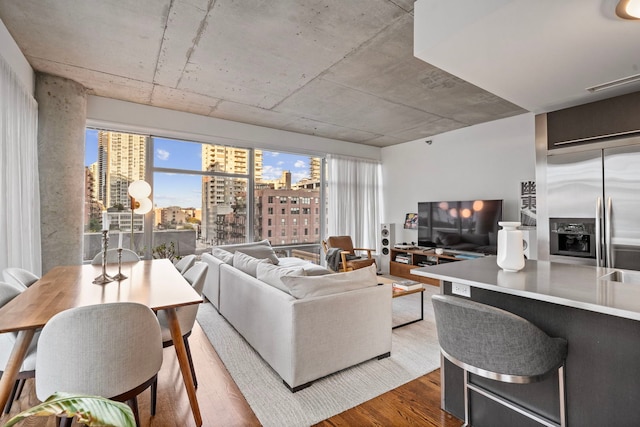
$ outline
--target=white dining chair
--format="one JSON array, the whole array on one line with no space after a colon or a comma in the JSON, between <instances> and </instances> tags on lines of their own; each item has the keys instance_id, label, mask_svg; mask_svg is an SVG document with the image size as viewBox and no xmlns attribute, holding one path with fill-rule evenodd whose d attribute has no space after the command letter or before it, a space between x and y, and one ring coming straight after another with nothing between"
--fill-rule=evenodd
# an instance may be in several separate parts
<instances>
[{"instance_id":1,"label":"white dining chair","mask_svg":"<svg viewBox=\"0 0 640 427\"><path fill-rule=\"evenodd\" d=\"M38 356L36 362L36 396L43 401L56 392L64 392L100 396L127 403L133 411L138 426L139 418L137 403L137 396L155 381L162 362L162 336L157 318L154 312L146 305L129 302L116 302L73 308L61 312L52 317L43 328L38 344ZM73 351L69 351L69 345L73 341Z\"/></svg>"},{"instance_id":2,"label":"white dining chair","mask_svg":"<svg viewBox=\"0 0 640 427\"><path fill-rule=\"evenodd\" d=\"M36 275L25 269L14 267L7 267L2 272L3 279L5 282L18 287L26 289L38 280L39 280L39 276Z\"/></svg>"},{"instance_id":3,"label":"white dining chair","mask_svg":"<svg viewBox=\"0 0 640 427\"><path fill-rule=\"evenodd\" d=\"M140 258L134 251L127 249L122 248L122 262L135 262L140 261ZM107 264L112 264L118 262L118 249L107 249ZM92 260L91 265L98 265L102 264L103 253L99 252Z\"/></svg>"},{"instance_id":4,"label":"white dining chair","mask_svg":"<svg viewBox=\"0 0 640 427\"><path fill-rule=\"evenodd\" d=\"M192 254L182 257L175 265L176 269L178 269L183 276L187 270L193 266L196 260L196 255Z\"/></svg>"},{"instance_id":5,"label":"white dining chair","mask_svg":"<svg viewBox=\"0 0 640 427\"><path fill-rule=\"evenodd\" d=\"M21 367L4 409L5 415L10 412L14 400L19 398L26 379L35 377L36 353L39 332L35 334L28 349L23 363ZM17 333L12 332L0 334L0 377L5 368L17 338ZM20 294L21 290L17 289L14 285L0 281L0 308Z\"/></svg>"},{"instance_id":6,"label":"white dining chair","mask_svg":"<svg viewBox=\"0 0 640 427\"><path fill-rule=\"evenodd\" d=\"M194 325L199 306L199 305L191 305L177 308L176 312L180 327L195 387L197 388L197 381L194 367L188 340ZM201 296L204 284L208 268L208 264L199 261L184 274L184 278L191 284L193 289ZM169 347L173 345L169 324L165 311L159 311L157 314L162 332L163 348ZM153 383L152 388L151 414L155 415L156 406L157 384Z\"/></svg>"}]
</instances>

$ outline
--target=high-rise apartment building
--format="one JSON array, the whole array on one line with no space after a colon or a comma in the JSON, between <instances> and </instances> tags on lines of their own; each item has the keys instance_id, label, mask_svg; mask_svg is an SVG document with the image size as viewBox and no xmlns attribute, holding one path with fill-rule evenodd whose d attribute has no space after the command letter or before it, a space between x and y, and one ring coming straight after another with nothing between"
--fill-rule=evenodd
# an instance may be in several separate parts
<instances>
[{"instance_id":1,"label":"high-rise apartment building","mask_svg":"<svg viewBox=\"0 0 640 427\"><path fill-rule=\"evenodd\" d=\"M207 144L202 144L202 171L243 175L247 177L207 176L203 178L202 199L202 238L214 244L222 244L246 238L245 233L238 237L236 231L228 232L230 223L246 222L246 196L248 188L250 168L254 168L255 182L260 182L262 177L262 151L254 150L254 160L252 164L249 158L250 150L240 148Z\"/></svg>"},{"instance_id":2,"label":"high-rise apartment building","mask_svg":"<svg viewBox=\"0 0 640 427\"><path fill-rule=\"evenodd\" d=\"M136 180L144 179L145 175L146 137L141 135L104 131L98 131L98 156L97 167L95 171L98 190L96 196L106 209L120 204L127 208L129 204L128 187L130 183Z\"/></svg>"}]
</instances>

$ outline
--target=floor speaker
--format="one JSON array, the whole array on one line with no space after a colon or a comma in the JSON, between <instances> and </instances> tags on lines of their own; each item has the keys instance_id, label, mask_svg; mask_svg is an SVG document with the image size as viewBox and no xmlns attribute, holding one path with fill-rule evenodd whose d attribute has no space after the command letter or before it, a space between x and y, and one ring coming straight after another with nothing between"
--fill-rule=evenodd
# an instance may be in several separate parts
<instances>
[{"instance_id":1,"label":"floor speaker","mask_svg":"<svg viewBox=\"0 0 640 427\"><path fill-rule=\"evenodd\" d=\"M380 262L380 272L383 274L389 274L390 266L390 253L395 243L395 229L394 224L385 223L387 224L381 224L380 231L381 253Z\"/></svg>"},{"instance_id":2,"label":"floor speaker","mask_svg":"<svg viewBox=\"0 0 640 427\"><path fill-rule=\"evenodd\" d=\"M536 229L526 229L522 230L524 250L524 254L526 259L533 260L537 260L537 238Z\"/></svg>"}]
</instances>

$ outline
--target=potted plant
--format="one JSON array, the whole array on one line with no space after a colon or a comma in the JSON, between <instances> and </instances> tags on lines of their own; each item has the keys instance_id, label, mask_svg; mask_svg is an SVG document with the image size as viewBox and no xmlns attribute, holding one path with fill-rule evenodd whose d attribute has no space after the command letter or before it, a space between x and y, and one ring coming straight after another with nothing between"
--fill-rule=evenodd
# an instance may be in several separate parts
<instances>
[{"instance_id":1,"label":"potted plant","mask_svg":"<svg viewBox=\"0 0 640 427\"><path fill-rule=\"evenodd\" d=\"M59 416L76 417L77 422L90 427L98 426L113 427L135 427L136 423L132 410L128 405L101 397L57 392L41 403L16 415L7 422L3 427L10 427L31 416L49 416L54 415Z\"/></svg>"}]
</instances>

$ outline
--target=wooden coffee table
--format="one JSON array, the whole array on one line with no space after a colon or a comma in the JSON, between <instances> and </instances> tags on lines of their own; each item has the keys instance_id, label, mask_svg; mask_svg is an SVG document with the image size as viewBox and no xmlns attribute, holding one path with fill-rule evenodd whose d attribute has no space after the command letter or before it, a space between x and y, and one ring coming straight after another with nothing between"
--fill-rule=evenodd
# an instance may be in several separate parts
<instances>
[{"instance_id":1,"label":"wooden coffee table","mask_svg":"<svg viewBox=\"0 0 640 427\"><path fill-rule=\"evenodd\" d=\"M405 296L417 293L420 293L420 317L416 319L397 325L393 326L392 329L394 329L414 323L420 321L424 320L424 299L422 294L425 290L424 285L422 288L410 290L406 291L392 288L392 298L396 298ZM378 283L391 284L391 286L396 279L385 278L387 277L378 276Z\"/></svg>"}]
</instances>

